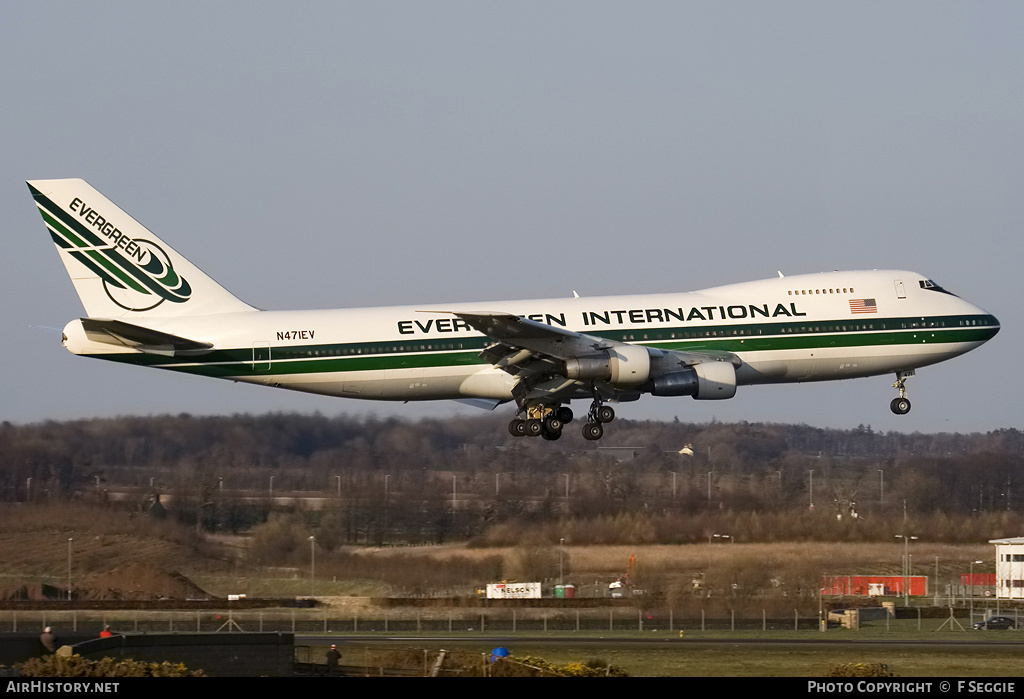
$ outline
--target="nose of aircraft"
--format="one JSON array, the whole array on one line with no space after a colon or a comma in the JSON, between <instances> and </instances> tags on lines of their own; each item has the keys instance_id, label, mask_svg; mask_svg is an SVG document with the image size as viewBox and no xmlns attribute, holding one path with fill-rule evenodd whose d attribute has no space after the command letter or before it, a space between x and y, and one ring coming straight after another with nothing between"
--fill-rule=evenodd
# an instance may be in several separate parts
<instances>
[{"instance_id":1,"label":"nose of aircraft","mask_svg":"<svg viewBox=\"0 0 1024 699\"><path fill-rule=\"evenodd\" d=\"M985 343L997 334L1001 328L1000 323L996 317L984 309L967 300L957 296L950 295L947 300L954 305L947 306L947 311L959 317L958 325L969 332L963 337L966 341L975 343L975 346Z\"/></svg>"},{"instance_id":2,"label":"nose of aircraft","mask_svg":"<svg viewBox=\"0 0 1024 699\"><path fill-rule=\"evenodd\" d=\"M998 333L1001 327L1000 323L995 316L976 306L971 306L974 310L975 319L973 322L982 330L981 337L982 342L988 341Z\"/></svg>"}]
</instances>

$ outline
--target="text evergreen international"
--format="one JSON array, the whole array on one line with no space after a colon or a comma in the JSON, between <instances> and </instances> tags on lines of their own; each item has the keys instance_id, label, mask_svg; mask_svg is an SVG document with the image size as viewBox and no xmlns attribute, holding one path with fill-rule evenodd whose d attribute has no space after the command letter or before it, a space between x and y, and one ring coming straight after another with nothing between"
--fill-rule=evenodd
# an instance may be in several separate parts
<instances>
[{"instance_id":1,"label":"text evergreen international","mask_svg":"<svg viewBox=\"0 0 1024 699\"><path fill-rule=\"evenodd\" d=\"M703 306L697 307L657 308L590 311L583 311L579 314L584 327L596 327L629 324L649 324L681 322L736 320L755 318L802 317L808 315L798 310L795 303L786 304L778 303L773 310L770 303L760 304ZM431 319L427 320L403 320L396 322L400 334L408 334L436 332L447 333L473 330L467 323L459 319ZM537 313L523 316L527 319L555 326L567 327L566 314Z\"/></svg>"}]
</instances>

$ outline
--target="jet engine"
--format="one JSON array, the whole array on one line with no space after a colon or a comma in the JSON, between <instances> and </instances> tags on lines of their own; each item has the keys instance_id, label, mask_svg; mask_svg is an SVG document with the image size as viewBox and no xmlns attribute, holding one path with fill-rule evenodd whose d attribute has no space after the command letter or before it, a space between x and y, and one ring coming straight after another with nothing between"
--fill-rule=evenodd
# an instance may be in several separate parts
<instances>
[{"instance_id":1,"label":"jet engine","mask_svg":"<svg viewBox=\"0 0 1024 699\"><path fill-rule=\"evenodd\" d=\"M688 368L656 375L650 383L650 393L659 396L691 396L698 400L715 400L732 398L736 392L736 374L734 366L730 362L720 361L701 362Z\"/></svg>"},{"instance_id":2,"label":"jet engine","mask_svg":"<svg viewBox=\"0 0 1024 699\"><path fill-rule=\"evenodd\" d=\"M614 385L635 385L647 383L650 377L651 367L650 355L646 347L625 345L613 347L599 354L584 355L566 360L566 377L573 380L590 381L606 381Z\"/></svg>"}]
</instances>

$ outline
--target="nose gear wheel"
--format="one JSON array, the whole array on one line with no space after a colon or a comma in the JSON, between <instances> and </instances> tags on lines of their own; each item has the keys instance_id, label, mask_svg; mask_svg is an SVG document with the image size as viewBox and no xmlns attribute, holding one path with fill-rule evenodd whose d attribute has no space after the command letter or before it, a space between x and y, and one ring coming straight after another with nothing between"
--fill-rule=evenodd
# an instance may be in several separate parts
<instances>
[{"instance_id":1,"label":"nose gear wheel","mask_svg":"<svg viewBox=\"0 0 1024 699\"><path fill-rule=\"evenodd\" d=\"M916 374L913 370L897 372L896 377L896 381L893 385L899 392L899 397L891 401L890 408L893 413L899 415L907 414L911 408L911 402L907 397L906 380Z\"/></svg>"}]
</instances>

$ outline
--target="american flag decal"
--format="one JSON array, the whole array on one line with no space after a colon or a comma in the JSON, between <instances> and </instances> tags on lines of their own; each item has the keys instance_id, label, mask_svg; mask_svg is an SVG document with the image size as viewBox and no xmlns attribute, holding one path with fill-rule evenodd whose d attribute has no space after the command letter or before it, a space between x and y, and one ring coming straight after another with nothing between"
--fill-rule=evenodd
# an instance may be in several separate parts
<instances>
[{"instance_id":1,"label":"american flag decal","mask_svg":"<svg viewBox=\"0 0 1024 699\"><path fill-rule=\"evenodd\" d=\"M849 301L851 313L855 314L872 313L877 313L877 305L875 299L854 299Z\"/></svg>"}]
</instances>

